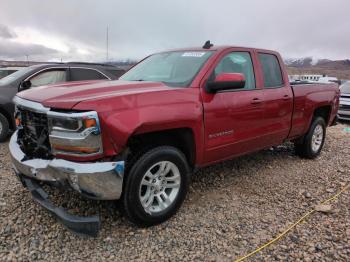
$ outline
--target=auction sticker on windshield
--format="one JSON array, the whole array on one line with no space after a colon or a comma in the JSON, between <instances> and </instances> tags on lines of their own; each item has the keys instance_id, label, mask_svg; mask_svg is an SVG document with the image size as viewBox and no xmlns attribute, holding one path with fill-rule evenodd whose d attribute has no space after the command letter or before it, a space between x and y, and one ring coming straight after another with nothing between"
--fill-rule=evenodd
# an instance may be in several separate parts
<instances>
[{"instance_id":1,"label":"auction sticker on windshield","mask_svg":"<svg viewBox=\"0 0 350 262\"><path fill-rule=\"evenodd\" d=\"M184 57L203 57L201 56L205 55L206 52L186 52L181 55Z\"/></svg>"}]
</instances>

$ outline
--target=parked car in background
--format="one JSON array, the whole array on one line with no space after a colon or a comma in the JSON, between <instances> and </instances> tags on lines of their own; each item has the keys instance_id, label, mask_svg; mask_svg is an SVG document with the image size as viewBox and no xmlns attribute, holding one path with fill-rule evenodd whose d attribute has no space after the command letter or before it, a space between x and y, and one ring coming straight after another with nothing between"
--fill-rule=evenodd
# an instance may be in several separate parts
<instances>
[{"instance_id":1,"label":"parked car in background","mask_svg":"<svg viewBox=\"0 0 350 262\"><path fill-rule=\"evenodd\" d=\"M339 84L342 82L335 77L332 77L326 76L324 77L318 78L320 79L316 82L323 83L335 83Z\"/></svg>"},{"instance_id":2,"label":"parked car in background","mask_svg":"<svg viewBox=\"0 0 350 262\"><path fill-rule=\"evenodd\" d=\"M25 67L0 67L0 79L5 77Z\"/></svg>"},{"instance_id":3,"label":"parked car in background","mask_svg":"<svg viewBox=\"0 0 350 262\"><path fill-rule=\"evenodd\" d=\"M345 120L350 121L350 81L348 81L346 82L340 86L340 90L341 94L340 99L340 103L338 113L338 119L341 120Z\"/></svg>"},{"instance_id":4,"label":"parked car in background","mask_svg":"<svg viewBox=\"0 0 350 262\"><path fill-rule=\"evenodd\" d=\"M36 87L64 82L90 80L116 80L126 71L111 65L87 63L81 63L75 62L73 63L44 64L31 66L22 69L12 74L0 79L0 142L4 141L7 137L9 132L15 128L14 116L14 107L12 100L17 92Z\"/></svg>"}]
</instances>

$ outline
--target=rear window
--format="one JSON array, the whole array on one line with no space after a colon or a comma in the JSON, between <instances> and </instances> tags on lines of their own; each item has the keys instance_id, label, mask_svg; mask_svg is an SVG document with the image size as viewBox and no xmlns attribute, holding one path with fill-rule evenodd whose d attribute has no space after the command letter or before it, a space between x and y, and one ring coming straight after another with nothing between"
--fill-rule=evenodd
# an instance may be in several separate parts
<instances>
[{"instance_id":1,"label":"rear window","mask_svg":"<svg viewBox=\"0 0 350 262\"><path fill-rule=\"evenodd\" d=\"M262 67L264 80L264 87L268 88L272 88L279 87L283 86L283 81L281 69L278 60L276 56L271 54L264 54L260 53L259 55L259 59Z\"/></svg>"},{"instance_id":2,"label":"rear window","mask_svg":"<svg viewBox=\"0 0 350 262\"><path fill-rule=\"evenodd\" d=\"M125 71L121 69L111 69L106 71L108 71L108 72L119 78L119 77L125 73Z\"/></svg>"},{"instance_id":3,"label":"rear window","mask_svg":"<svg viewBox=\"0 0 350 262\"><path fill-rule=\"evenodd\" d=\"M83 68L70 68L70 81L78 81L91 80L108 79L108 78L99 72L93 69Z\"/></svg>"}]
</instances>

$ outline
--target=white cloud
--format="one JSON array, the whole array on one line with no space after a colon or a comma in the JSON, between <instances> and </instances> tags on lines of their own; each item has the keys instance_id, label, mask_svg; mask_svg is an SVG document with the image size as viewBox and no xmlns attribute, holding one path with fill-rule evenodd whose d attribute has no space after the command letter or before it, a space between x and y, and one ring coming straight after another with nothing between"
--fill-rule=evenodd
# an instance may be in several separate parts
<instances>
[{"instance_id":1,"label":"white cloud","mask_svg":"<svg viewBox=\"0 0 350 262\"><path fill-rule=\"evenodd\" d=\"M219 0L215 2L211 0L162 0L142 1L106 0L98 2L93 0L57 1L21 0L1 0L0 23L14 29L19 41L23 44L30 43L37 44L60 51L56 56L46 55L47 59L51 59L101 61L106 58L106 27L109 26L109 57L113 59L140 58L150 53L170 48L202 45L205 40L210 39L216 44L226 44L258 47L279 50L284 57L297 57L310 56L322 58L337 58L342 59L350 57L348 28L350 28L350 19L348 19L350 0L308 0L264 0Z\"/></svg>"},{"instance_id":2,"label":"white cloud","mask_svg":"<svg viewBox=\"0 0 350 262\"><path fill-rule=\"evenodd\" d=\"M54 49L64 53L68 53L69 49L69 47L64 41L64 40L52 34L41 32L37 29L29 27L14 27L13 29L16 33L17 37L12 40L13 41L17 43L27 44L28 43L36 44L44 46L48 48Z\"/></svg>"}]
</instances>

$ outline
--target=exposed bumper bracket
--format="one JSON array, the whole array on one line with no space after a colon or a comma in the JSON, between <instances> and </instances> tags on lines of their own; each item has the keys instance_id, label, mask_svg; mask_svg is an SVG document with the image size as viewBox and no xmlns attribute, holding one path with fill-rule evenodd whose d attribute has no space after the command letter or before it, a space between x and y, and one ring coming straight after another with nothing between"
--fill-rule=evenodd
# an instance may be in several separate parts
<instances>
[{"instance_id":1,"label":"exposed bumper bracket","mask_svg":"<svg viewBox=\"0 0 350 262\"><path fill-rule=\"evenodd\" d=\"M89 236L96 237L99 231L100 227L100 219L98 215L93 216L89 217L83 217L77 216L70 214L63 208L54 206L50 201L47 194L40 186L35 180L26 177L20 174L17 174L22 182L28 189L31 193L32 197L35 201L54 215L60 223L61 223L67 228L75 233Z\"/></svg>"}]
</instances>

